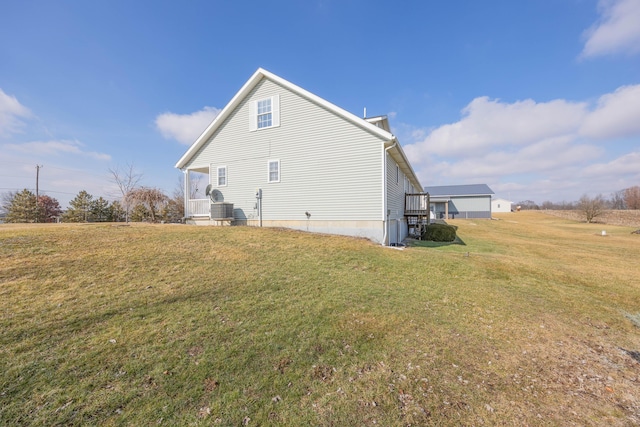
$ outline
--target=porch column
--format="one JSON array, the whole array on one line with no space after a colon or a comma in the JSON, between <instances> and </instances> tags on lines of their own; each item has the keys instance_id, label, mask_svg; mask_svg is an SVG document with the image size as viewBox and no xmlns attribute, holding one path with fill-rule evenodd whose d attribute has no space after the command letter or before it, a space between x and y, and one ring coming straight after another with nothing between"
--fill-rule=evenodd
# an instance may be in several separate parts
<instances>
[{"instance_id":1,"label":"porch column","mask_svg":"<svg viewBox=\"0 0 640 427\"><path fill-rule=\"evenodd\" d=\"M184 177L183 181L184 189L184 196L183 200L184 208L184 217L188 217L189 215L188 208L189 206L188 201L190 197L189 191L190 185L190 180L189 176L190 176L188 169L184 170L183 171Z\"/></svg>"},{"instance_id":2,"label":"porch column","mask_svg":"<svg viewBox=\"0 0 640 427\"><path fill-rule=\"evenodd\" d=\"M446 201L445 204L445 219L449 219L448 214L448 209L449 201Z\"/></svg>"}]
</instances>

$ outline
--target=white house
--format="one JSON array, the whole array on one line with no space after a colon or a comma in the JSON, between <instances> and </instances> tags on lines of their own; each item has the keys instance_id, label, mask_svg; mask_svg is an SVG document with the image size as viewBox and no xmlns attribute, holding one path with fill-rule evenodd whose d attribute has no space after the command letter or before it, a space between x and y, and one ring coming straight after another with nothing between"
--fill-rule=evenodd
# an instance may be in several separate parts
<instances>
[{"instance_id":1,"label":"white house","mask_svg":"<svg viewBox=\"0 0 640 427\"><path fill-rule=\"evenodd\" d=\"M492 213L509 212L511 212L511 207L513 202L500 198L496 198L498 199L492 199L491 202L491 209Z\"/></svg>"},{"instance_id":2,"label":"white house","mask_svg":"<svg viewBox=\"0 0 640 427\"><path fill-rule=\"evenodd\" d=\"M404 215L405 194L422 192L422 187L396 137L392 134L386 117L361 118L263 69L258 69L175 165L185 173L185 216L188 223L215 225L229 225L277 226L319 232L365 237L383 244L395 244L408 235L407 221ZM211 199L189 199L190 176L194 171L208 176Z\"/></svg>"}]
</instances>

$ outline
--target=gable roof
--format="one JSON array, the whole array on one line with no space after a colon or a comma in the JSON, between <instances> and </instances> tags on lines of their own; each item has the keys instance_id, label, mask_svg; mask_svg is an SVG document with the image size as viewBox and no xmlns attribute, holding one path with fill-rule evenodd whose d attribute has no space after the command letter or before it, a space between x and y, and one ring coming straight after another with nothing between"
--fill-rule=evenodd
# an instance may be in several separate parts
<instances>
[{"instance_id":1,"label":"gable roof","mask_svg":"<svg viewBox=\"0 0 640 427\"><path fill-rule=\"evenodd\" d=\"M489 195L496 194L485 184L469 184L467 185L458 185L436 186L424 187L424 191L429 193L432 196L470 196Z\"/></svg>"},{"instance_id":2,"label":"gable roof","mask_svg":"<svg viewBox=\"0 0 640 427\"><path fill-rule=\"evenodd\" d=\"M378 125L378 121L387 120L381 118L363 119L288 81L262 68L259 68L234 96L190 147L175 165L176 168L182 169L210 138L226 119L262 79L268 79L328 110L359 127L383 139L385 147L392 147L389 152L402 169L405 174L412 178L417 188L421 187L419 180L404 153L397 138L391 133Z\"/></svg>"}]
</instances>

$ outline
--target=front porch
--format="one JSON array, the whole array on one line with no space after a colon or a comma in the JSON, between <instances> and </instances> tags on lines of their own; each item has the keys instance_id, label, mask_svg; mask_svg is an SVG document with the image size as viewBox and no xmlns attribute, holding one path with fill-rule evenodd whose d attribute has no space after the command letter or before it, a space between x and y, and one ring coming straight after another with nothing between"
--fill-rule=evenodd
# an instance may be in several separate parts
<instances>
[{"instance_id":1,"label":"front porch","mask_svg":"<svg viewBox=\"0 0 640 427\"><path fill-rule=\"evenodd\" d=\"M188 168L182 171L184 175L183 181L184 201L184 219L196 219L200 220L210 218L210 206L211 202L209 198L205 196L204 192L205 188L210 181L209 176L209 166L201 166Z\"/></svg>"}]
</instances>

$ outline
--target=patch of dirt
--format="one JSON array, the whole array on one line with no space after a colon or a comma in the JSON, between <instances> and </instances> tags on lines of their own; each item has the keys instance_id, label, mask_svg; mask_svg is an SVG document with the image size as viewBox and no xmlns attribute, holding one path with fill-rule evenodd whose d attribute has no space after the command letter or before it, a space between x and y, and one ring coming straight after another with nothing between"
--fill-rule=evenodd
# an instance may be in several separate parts
<instances>
[{"instance_id":1,"label":"patch of dirt","mask_svg":"<svg viewBox=\"0 0 640 427\"><path fill-rule=\"evenodd\" d=\"M640 210L607 210L602 215L595 218L593 222L597 223L614 225L632 227L640 227ZM577 221L586 222L584 213L578 210L543 210L542 212L546 214Z\"/></svg>"}]
</instances>

